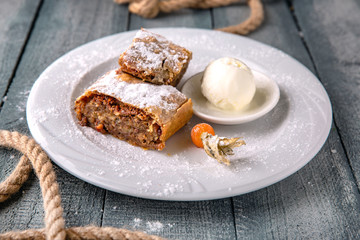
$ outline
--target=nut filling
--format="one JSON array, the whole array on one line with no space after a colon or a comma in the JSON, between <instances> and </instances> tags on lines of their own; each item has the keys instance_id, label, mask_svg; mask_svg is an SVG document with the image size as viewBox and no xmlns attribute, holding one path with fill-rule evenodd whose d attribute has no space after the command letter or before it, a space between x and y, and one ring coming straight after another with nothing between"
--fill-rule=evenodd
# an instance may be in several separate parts
<instances>
[{"instance_id":1,"label":"nut filling","mask_svg":"<svg viewBox=\"0 0 360 240\"><path fill-rule=\"evenodd\" d=\"M75 109L79 123L83 126L88 126L102 133L108 133L122 140L129 142L130 144L140 146L147 149L161 149L164 147L164 143L160 139L162 131L160 126L155 121L153 117L142 110L131 106L120 101L110 96L94 94L83 99L75 105Z\"/></svg>"}]
</instances>

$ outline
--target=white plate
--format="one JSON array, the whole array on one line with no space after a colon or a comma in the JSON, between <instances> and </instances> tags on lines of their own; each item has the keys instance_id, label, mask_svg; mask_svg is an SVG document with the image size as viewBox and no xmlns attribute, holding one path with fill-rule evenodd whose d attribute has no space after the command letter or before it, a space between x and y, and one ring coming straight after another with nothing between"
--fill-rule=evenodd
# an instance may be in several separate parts
<instances>
[{"instance_id":1,"label":"white plate","mask_svg":"<svg viewBox=\"0 0 360 240\"><path fill-rule=\"evenodd\" d=\"M32 88L27 105L27 120L33 137L44 149L55 163L72 174L90 183L116 192L145 198L167 200L201 200L222 198L241 194L262 188L281 180L300 169L314 157L326 140L331 126L332 112L329 98L323 87L315 76L301 64L289 56L278 50L247 38L210 30L169 28L152 30L193 51L193 59L179 87L191 76L203 69L212 60L225 56L245 59L250 68L265 74L276 81L280 89L280 99L276 107L264 117L252 122L234 126L212 124L216 132L219 136L242 136L246 141L247 145L236 149L236 154L230 167L221 164L207 156L203 150L195 147L190 141L190 129L201 120L194 116L187 125L168 140L166 148L162 151L145 151L107 135L103 135L89 128L78 126L73 109L73 102L85 89L100 76L108 71L117 67L117 58L130 44L136 32L126 32L106 37L84 45L68 53L56 61L43 72Z\"/></svg>"},{"instance_id":2,"label":"white plate","mask_svg":"<svg viewBox=\"0 0 360 240\"><path fill-rule=\"evenodd\" d=\"M253 70L256 87L256 92L251 102L244 108L238 111L229 111L218 108L209 102L201 92L201 80L204 72L201 72L189 78L183 86L181 91L190 98L192 98L194 114L207 121L220 124L229 125L241 124L255 120L263 116L274 108L279 100L280 96L280 91L275 81L260 72Z\"/></svg>"}]
</instances>

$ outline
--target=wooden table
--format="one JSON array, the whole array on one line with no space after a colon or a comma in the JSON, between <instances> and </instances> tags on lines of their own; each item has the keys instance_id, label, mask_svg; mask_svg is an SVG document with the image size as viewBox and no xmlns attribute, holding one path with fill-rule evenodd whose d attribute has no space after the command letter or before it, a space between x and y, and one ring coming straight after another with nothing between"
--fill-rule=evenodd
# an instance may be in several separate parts
<instances>
[{"instance_id":1,"label":"wooden table","mask_svg":"<svg viewBox=\"0 0 360 240\"><path fill-rule=\"evenodd\" d=\"M300 61L318 77L328 92L333 106L333 124L327 141L315 158L303 168L283 181L263 189L243 195L219 200L188 202L170 202L141 199L112 192L91 185L69 174L55 165L55 169L60 187L67 227L88 225L121 227L140 230L171 239L283 239L287 238L324 239L360 239L360 233L360 106L360 2L356 0L339 1L333 0L304 0L284 1L264 0L266 17L264 24L248 37L281 49ZM154 19L148 20L129 13L126 5L119 6L108 0L1 0L0 5L0 92L1 101L0 129L15 130L30 136L26 120L26 101L32 85L41 73L56 59L74 48L92 40L112 34L144 27L191 27L212 29L238 23L246 18L249 12L247 6L241 5L205 10L186 9L170 14L163 14ZM9 200L0 204L0 232L44 227L41 191L36 177L33 173L20 191ZM0 148L0 181L4 180L17 163L20 153Z\"/></svg>"}]
</instances>

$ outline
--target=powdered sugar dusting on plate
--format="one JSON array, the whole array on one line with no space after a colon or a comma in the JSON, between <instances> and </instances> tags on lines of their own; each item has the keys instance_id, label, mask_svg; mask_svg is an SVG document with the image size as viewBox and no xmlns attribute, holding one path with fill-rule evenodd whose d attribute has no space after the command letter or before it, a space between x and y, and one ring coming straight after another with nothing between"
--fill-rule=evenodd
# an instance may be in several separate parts
<instances>
[{"instance_id":1,"label":"powdered sugar dusting on plate","mask_svg":"<svg viewBox=\"0 0 360 240\"><path fill-rule=\"evenodd\" d=\"M232 126L213 125L217 135L229 137L242 137L248 144L235 149L235 155L230 158L232 164L228 167L207 156L205 152L192 144L190 136L191 127L203 121L195 116L190 122L168 140L163 151L146 151L110 136L99 133L90 128L79 126L72 108L76 98L100 76L114 68L107 54L116 61L114 49L126 49L136 32L121 34L84 47L83 51L77 51L76 56L69 54L38 80L38 95L30 93L28 113L29 125L34 137L44 148L58 165L77 176L99 186L118 192L147 198L173 200L191 200L210 199L235 195L254 190L275 182L274 176L287 176L309 161L320 148L328 131L324 126L329 123L328 98L316 78L288 56L267 46L237 36L204 30L178 29L167 35L168 29L156 31L193 52L193 59L184 77L183 81L200 71L212 60L224 56L234 57L240 59L256 70L267 75L278 83L281 92L280 101L274 109L263 117L253 122ZM144 229L162 229L160 224L146 225L146 220L133 222ZM90 53L94 56L86 68L83 59L87 59ZM98 46L112 46L110 53L104 54L107 50Z\"/></svg>"}]
</instances>

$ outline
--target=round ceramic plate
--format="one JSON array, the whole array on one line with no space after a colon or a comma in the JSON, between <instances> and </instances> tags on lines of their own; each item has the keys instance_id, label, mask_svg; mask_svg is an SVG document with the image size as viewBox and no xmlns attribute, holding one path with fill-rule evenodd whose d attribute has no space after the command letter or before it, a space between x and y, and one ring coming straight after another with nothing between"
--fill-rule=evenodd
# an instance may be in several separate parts
<instances>
[{"instance_id":1,"label":"round ceramic plate","mask_svg":"<svg viewBox=\"0 0 360 240\"><path fill-rule=\"evenodd\" d=\"M57 60L44 71L33 86L27 104L27 119L32 135L56 164L72 174L90 183L109 190L129 195L145 198L167 200L202 200L222 198L242 194L262 188L279 181L297 171L312 159L326 141L332 123L332 112L329 98L323 87L315 76L301 64L289 56L278 50L247 38L221 32L199 29L170 28L152 30L193 51L193 58L180 84L179 89L189 77L204 69L210 61L225 56L237 58L247 63L249 67L264 74L275 81L280 89L280 99L274 109L261 118L245 124L228 126L212 124L218 136L234 137L238 136L244 139L247 145L235 149L235 154L231 159L231 167L226 166L207 156L203 150L195 147L191 142L190 135L191 128L202 120L194 116L189 123L169 139L166 143L166 147L162 152L141 149L107 135L103 135L89 128L78 125L73 108L75 99L100 76L112 69L117 68L117 58L130 44L136 32L125 32L100 39L84 45L68 53Z\"/></svg>"},{"instance_id":2,"label":"round ceramic plate","mask_svg":"<svg viewBox=\"0 0 360 240\"><path fill-rule=\"evenodd\" d=\"M223 110L210 103L201 92L201 82L204 72L201 72L189 78L183 86L181 91L190 98L192 98L194 114L207 121L220 124L229 125L234 125L249 122L259 118L265 115L275 107L280 97L280 91L275 81L269 78L265 75L253 70L254 80L255 78L256 90L255 95L249 104L241 110L235 111Z\"/></svg>"}]
</instances>

